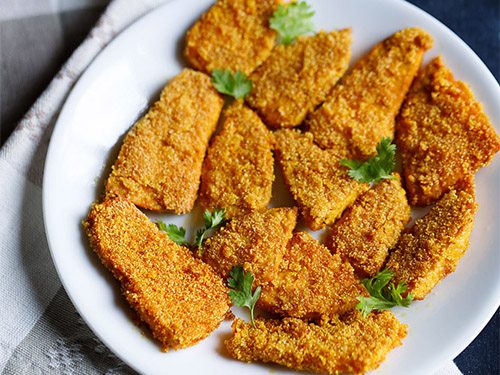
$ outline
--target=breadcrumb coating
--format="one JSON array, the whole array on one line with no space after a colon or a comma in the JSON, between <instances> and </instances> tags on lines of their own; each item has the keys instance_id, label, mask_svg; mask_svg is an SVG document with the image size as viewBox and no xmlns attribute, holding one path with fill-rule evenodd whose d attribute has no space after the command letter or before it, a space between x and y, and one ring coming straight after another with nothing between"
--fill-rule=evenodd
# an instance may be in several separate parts
<instances>
[{"instance_id":1,"label":"breadcrumb coating","mask_svg":"<svg viewBox=\"0 0 500 375\"><path fill-rule=\"evenodd\" d=\"M354 309L358 301L356 297L364 295L368 296L364 287L354 275L353 268L348 262L343 261L338 254L331 255L328 249L305 232L293 233L279 267L279 273L268 283L263 285L261 295L258 301L257 306L271 312L290 317L319 320L325 318L330 318Z\"/></svg>"},{"instance_id":2,"label":"breadcrumb coating","mask_svg":"<svg viewBox=\"0 0 500 375\"><path fill-rule=\"evenodd\" d=\"M225 208L227 218L248 213L253 210L266 208L271 198L274 178L274 160L272 152L274 145L274 139L272 134L253 111L238 101L226 109L223 114L224 118L221 132L213 138L207 152L202 171L200 193L200 202L202 206L211 210L215 208Z\"/></svg>"},{"instance_id":3,"label":"breadcrumb coating","mask_svg":"<svg viewBox=\"0 0 500 375\"><path fill-rule=\"evenodd\" d=\"M314 110L319 104L323 102L337 81L345 72L349 64L352 33L350 28L339 31L328 32L321 32L313 36L299 37L293 45L280 45L274 48L270 56L250 77L253 83L252 93L246 98L249 105L257 111L267 125L275 128L292 127L299 125L305 119L306 115Z\"/></svg>"},{"instance_id":4,"label":"breadcrumb coating","mask_svg":"<svg viewBox=\"0 0 500 375\"><path fill-rule=\"evenodd\" d=\"M215 129L223 104L223 100L213 86L209 77L201 73L185 69L164 88L158 101L154 103L145 116L138 121L126 136L106 184L106 193L108 197L119 196L129 200L138 206L151 210L160 211L170 210L178 214L190 212L196 199L199 185L202 165L209 139Z\"/></svg>"},{"instance_id":5,"label":"breadcrumb coating","mask_svg":"<svg viewBox=\"0 0 500 375\"><path fill-rule=\"evenodd\" d=\"M330 374L349 373L360 374L377 368L392 349L402 344L402 340L407 334L407 326L399 322L395 316L389 311L378 313L372 313L366 318L355 312L344 318L338 318L326 324L318 325L294 318L286 318L282 321L257 319L255 328L239 319L235 320L232 326L233 336L225 341L226 348L230 356L241 361L249 362L253 361L272 362L297 370L303 370Z\"/></svg>"},{"instance_id":6,"label":"breadcrumb coating","mask_svg":"<svg viewBox=\"0 0 500 375\"><path fill-rule=\"evenodd\" d=\"M188 32L186 36L185 56L189 64L196 69L209 73L216 69L229 69L234 72L238 70L249 74L268 57L275 43L276 33L269 26L269 19L272 15L277 4L277 0L218 0L194 25Z\"/></svg>"},{"instance_id":7,"label":"breadcrumb coating","mask_svg":"<svg viewBox=\"0 0 500 375\"><path fill-rule=\"evenodd\" d=\"M437 201L448 191L459 186L464 178L475 173L479 168L489 163L500 148L500 140L479 102L475 100L472 92L465 83L455 80L451 72L444 64L442 58L438 57L425 67L416 79L403 106L396 125L396 142L403 161L403 171L410 202L415 205L428 205Z\"/></svg>"},{"instance_id":8,"label":"breadcrumb coating","mask_svg":"<svg viewBox=\"0 0 500 375\"><path fill-rule=\"evenodd\" d=\"M471 187L461 191L452 190L446 194L430 211L427 215L417 221L408 233L404 233L400 238L394 250L390 256L386 267L392 269L395 273L394 283L405 282L408 286L408 292L412 293L415 299L421 300L434 288L441 279L454 271L460 259L468 248L474 221L474 215L477 209L477 204Z\"/></svg>"},{"instance_id":9,"label":"breadcrumb coating","mask_svg":"<svg viewBox=\"0 0 500 375\"><path fill-rule=\"evenodd\" d=\"M365 159L375 154L376 146L383 136L393 138L395 118L414 77L419 69L424 52L432 47L432 37L425 32L417 28L407 28L393 35L375 46L366 56L359 60L350 72L342 78L329 97L321 107L311 114L306 123L313 135L315 141L320 147L328 149L344 149L350 152L349 159Z\"/></svg>"},{"instance_id":10,"label":"breadcrumb coating","mask_svg":"<svg viewBox=\"0 0 500 375\"><path fill-rule=\"evenodd\" d=\"M88 235L91 246L103 263L120 283L125 298L138 315L150 328L154 337L162 344L163 350L183 348L194 344L206 337L223 321L229 309L228 291L222 279L207 265L192 256L189 250L174 243L129 201L119 198L114 198L93 206L84 226Z\"/></svg>"},{"instance_id":11,"label":"breadcrumb coating","mask_svg":"<svg viewBox=\"0 0 500 375\"><path fill-rule=\"evenodd\" d=\"M345 208L351 205L359 195L369 189L368 184L358 182L348 176L346 167L340 165L340 160L344 157L331 150L323 150L314 144L312 135L308 133L303 134L299 131L294 129L284 129L275 132L277 159L282 169L285 181L299 207L302 218L310 229L317 230L332 223L341 215Z\"/></svg>"},{"instance_id":12,"label":"breadcrumb coating","mask_svg":"<svg viewBox=\"0 0 500 375\"><path fill-rule=\"evenodd\" d=\"M395 174L393 180L384 180L359 197L351 207L347 209L339 220L329 230L326 241L326 245L334 254L338 254L344 259L348 260L360 277L372 277L382 269L391 248L395 245L406 224L410 221L410 209L405 192L401 185L399 175Z\"/></svg>"},{"instance_id":13,"label":"breadcrumb coating","mask_svg":"<svg viewBox=\"0 0 500 375\"><path fill-rule=\"evenodd\" d=\"M292 236L292 232L296 225L297 213L296 208L275 208L262 211L255 211L247 215L234 218L224 227L204 242L202 259L213 267L225 280L234 266L242 265L246 272L252 272L255 277L254 285L259 285L275 277L286 249L286 244Z\"/></svg>"}]
</instances>

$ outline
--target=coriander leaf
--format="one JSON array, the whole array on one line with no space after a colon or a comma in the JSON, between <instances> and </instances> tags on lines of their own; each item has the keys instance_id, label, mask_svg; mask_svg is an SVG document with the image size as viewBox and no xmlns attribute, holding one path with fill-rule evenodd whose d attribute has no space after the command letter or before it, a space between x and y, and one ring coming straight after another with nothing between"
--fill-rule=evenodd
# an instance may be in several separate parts
<instances>
[{"instance_id":1,"label":"coriander leaf","mask_svg":"<svg viewBox=\"0 0 500 375\"><path fill-rule=\"evenodd\" d=\"M291 44L299 36L314 31L314 26L312 22L312 18L315 13L305 1L293 2L285 6L280 3L270 19L270 27L278 32L279 39L282 44L287 45Z\"/></svg>"},{"instance_id":2,"label":"coriander leaf","mask_svg":"<svg viewBox=\"0 0 500 375\"><path fill-rule=\"evenodd\" d=\"M225 217L225 213L226 213L225 209L220 209L222 210L215 209L213 213L210 213L210 211L206 209L203 215L205 223L206 228L215 228L219 226L223 223Z\"/></svg>"},{"instance_id":3,"label":"coriander leaf","mask_svg":"<svg viewBox=\"0 0 500 375\"><path fill-rule=\"evenodd\" d=\"M258 286L252 295L252 286L254 279L252 272L245 272L242 266L234 266L231 271L227 282L230 289L229 294L232 303L237 306L243 307L247 307L250 311L251 323L255 329L254 314L254 307L261 294L261 286Z\"/></svg>"},{"instance_id":4,"label":"coriander leaf","mask_svg":"<svg viewBox=\"0 0 500 375\"><path fill-rule=\"evenodd\" d=\"M384 179L392 179L396 178L392 174L395 167L395 161L396 145L391 143L391 138L383 138L376 148L377 154L365 162L344 159L340 161L340 164L349 168L348 175L357 181L371 183L376 183Z\"/></svg>"},{"instance_id":5,"label":"coriander leaf","mask_svg":"<svg viewBox=\"0 0 500 375\"><path fill-rule=\"evenodd\" d=\"M376 310L381 311L390 309L395 306L392 302L383 300L373 297L357 297L359 303L356 305L356 309L362 313L364 317L367 317L371 311Z\"/></svg>"},{"instance_id":6,"label":"coriander leaf","mask_svg":"<svg viewBox=\"0 0 500 375\"><path fill-rule=\"evenodd\" d=\"M388 284L394 275L393 271L387 269L378 273L375 277L368 279L364 279L362 282L365 287L370 294L370 297L365 297L361 296L357 297L359 302L356 307L363 315L365 318L372 310L387 310L395 306L401 306L408 307L413 300L413 296L410 292L404 299L401 295L407 291L407 286L403 283L398 283L396 287L394 283Z\"/></svg>"},{"instance_id":7,"label":"coriander leaf","mask_svg":"<svg viewBox=\"0 0 500 375\"><path fill-rule=\"evenodd\" d=\"M169 238L171 240L179 245L186 245L187 241L185 237L186 231L183 227L179 227L173 224L168 224L167 226L164 222L160 221L157 221L156 223L160 230L161 230L167 233Z\"/></svg>"},{"instance_id":8,"label":"coriander leaf","mask_svg":"<svg viewBox=\"0 0 500 375\"><path fill-rule=\"evenodd\" d=\"M227 95L232 96L237 99L240 99L246 96L251 92L252 88L252 81L248 78L246 74L240 71L236 71L233 75L230 70L227 69L223 70L219 69L215 69L212 73L212 81L215 87L219 92Z\"/></svg>"},{"instance_id":9,"label":"coriander leaf","mask_svg":"<svg viewBox=\"0 0 500 375\"><path fill-rule=\"evenodd\" d=\"M218 228L224 224L225 215L226 213L225 209L214 209L213 214L209 210L205 210L203 216L205 223L205 227L198 230L196 234L196 244L198 247L198 253L201 257L202 251L202 244L205 237L209 232Z\"/></svg>"}]
</instances>

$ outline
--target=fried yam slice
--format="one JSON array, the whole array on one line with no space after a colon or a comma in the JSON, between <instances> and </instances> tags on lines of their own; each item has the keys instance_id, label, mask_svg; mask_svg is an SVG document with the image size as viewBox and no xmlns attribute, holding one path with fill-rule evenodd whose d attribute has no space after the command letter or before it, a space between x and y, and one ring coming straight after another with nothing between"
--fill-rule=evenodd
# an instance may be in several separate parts
<instances>
[{"instance_id":1,"label":"fried yam slice","mask_svg":"<svg viewBox=\"0 0 500 375\"><path fill-rule=\"evenodd\" d=\"M332 255L328 249L305 232L294 233L288 244L277 274L269 283L263 285L261 295L257 306L271 312L290 317L319 320L324 317L330 318L338 314L342 314L355 308L358 301L356 297L366 295L366 290L355 276L352 266L347 262L343 261L338 254Z\"/></svg>"},{"instance_id":2,"label":"fried yam slice","mask_svg":"<svg viewBox=\"0 0 500 375\"><path fill-rule=\"evenodd\" d=\"M216 69L229 69L234 72L238 70L249 74L268 57L275 43L275 32L269 26L269 19L272 15L277 4L277 0L218 0L194 25L188 32L186 36L185 56L189 64L196 69L209 73Z\"/></svg>"},{"instance_id":3,"label":"fried yam slice","mask_svg":"<svg viewBox=\"0 0 500 375\"><path fill-rule=\"evenodd\" d=\"M358 198L352 206L346 210L340 219L329 230L326 242L326 246L335 254L339 254L342 259L347 259L360 277L372 277L381 270L389 253L389 249L393 248L405 226L410 220L410 207L400 181L399 176L395 175L395 179L382 181Z\"/></svg>"},{"instance_id":4,"label":"fried yam slice","mask_svg":"<svg viewBox=\"0 0 500 375\"><path fill-rule=\"evenodd\" d=\"M344 318L338 318L328 323L318 325L294 318L286 318L282 321L257 319L255 328L239 319L235 320L232 326L233 336L225 341L225 345L230 356L241 361L249 362L256 361L276 363L297 370L303 370L329 374L348 373L360 374L377 368L392 349L402 344L402 340L407 334L407 326L399 322L395 316L389 311L378 313L372 313L366 318L355 312Z\"/></svg>"},{"instance_id":5,"label":"fried yam slice","mask_svg":"<svg viewBox=\"0 0 500 375\"><path fill-rule=\"evenodd\" d=\"M255 277L255 285L271 280L275 277L286 249L286 244L292 236L292 232L296 225L297 213L296 208L274 208L261 211L255 211L247 215L234 218L224 227L204 242L202 250L202 259L213 267L222 277L227 278L233 267L240 265L248 272L252 272Z\"/></svg>"},{"instance_id":6,"label":"fried yam slice","mask_svg":"<svg viewBox=\"0 0 500 375\"><path fill-rule=\"evenodd\" d=\"M468 248L470 237L473 227L474 217L477 207L473 192L464 190L460 191L451 190L431 209L427 215L417 221L408 234L404 233L400 238L394 250L390 255L386 268L392 269L395 273L394 283L405 282L408 286L408 292L412 293L415 299L421 300L434 288L441 279L454 271L460 259Z\"/></svg>"},{"instance_id":7,"label":"fried yam slice","mask_svg":"<svg viewBox=\"0 0 500 375\"><path fill-rule=\"evenodd\" d=\"M222 279L207 265L192 256L189 250L174 243L130 202L116 197L93 206L87 220L84 224L91 246L103 263L120 283L124 295L127 301L138 314L139 318L149 326L153 335L161 344L166 352L169 348L178 349L192 345L206 337L219 326L229 309L228 291Z\"/></svg>"},{"instance_id":8,"label":"fried yam slice","mask_svg":"<svg viewBox=\"0 0 500 375\"><path fill-rule=\"evenodd\" d=\"M199 185L202 165L209 139L216 126L224 102L213 86L209 77L201 73L185 69L164 88L160 98L134 126L126 136L106 184L106 193L108 197L117 196L130 200L136 205L150 210L161 211L170 210L178 214L190 212L196 199Z\"/></svg>"},{"instance_id":9,"label":"fried yam slice","mask_svg":"<svg viewBox=\"0 0 500 375\"><path fill-rule=\"evenodd\" d=\"M213 138L204 161L201 178L200 197L201 205L211 210L215 208L225 208L227 218L248 213L253 210L266 208L271 198L274 178L274 161L272 151L274 147L274 139L272 134L253 111L240 102L236 102L223 112L224 120L221 132Z\"/></svg>"},{"instance_id":10,"label":"fried yam slice","mask_svg":"<svg viewBox=\"0 0 500 375\"><path fill-rule=\"evenodd\" d=\"M493 157L500 149L500 140L481 106L465 83L455 80L451 72L444 64L442 58L438 57L431 62L417 77L403 106L396 125L396 140L403 162L403 171L410 202L415 205L428 205L435 202L451 189L459 187L463 180L491 161Z\"/></svg>"},{"instance_id":11,"label":"fried yam slice","mask_svg":"<svg viewBox=\"0 0 500 375\"><path fill-rule=\"evenodd\" d=\"M332 224L341 215L345 208L351 205L359 195L369 189L368 184L358 182L348 176L346 167L340 165L340 160L344 157L331 150L323 150L314 144L312 135L308 133L302 134L299 130L289 129L284 129L275 132L277 158L283 173L285 181L299 207L301 215L308 227L314 230L320 229L326 225Z\"/></svg>"},{"instance_id":12,"label":"fried yam slice","mask_svg":"<svg viewBox=\"0 0 500 375\"><path fill-rule=\"evenodd\" d=\"M247 98L249 105L257 111L267 125L274 128L293 127L302 123L308 113L312 112L325 98L337 81L344 73L348 67L350 56L351 29L329 32L321 32L313 36L299 37L293 45L280 45L274 48L270 56L250 77L253 83L252 91Z\"/></svg>"},{"instance_id":13,"label":"fried yam slice","mask_svg":"<svg viewBox=\"0 0 500 375\"><path fill-rule=\"evenodd\" d=\"M367 55L360 59L350 72L341 80L321 107L311 114L306 123L309 129L313 133L315 141L320 147L328 149L344 149L350 152L349 159L365 159L375 154L375 150L382 137L388 137L393 138L395 118L407 92L419 68L424 52L432 46L432 38L425 32L417 28L407 28L391 36L374 47Z\"/></svg>"}]
</instances>

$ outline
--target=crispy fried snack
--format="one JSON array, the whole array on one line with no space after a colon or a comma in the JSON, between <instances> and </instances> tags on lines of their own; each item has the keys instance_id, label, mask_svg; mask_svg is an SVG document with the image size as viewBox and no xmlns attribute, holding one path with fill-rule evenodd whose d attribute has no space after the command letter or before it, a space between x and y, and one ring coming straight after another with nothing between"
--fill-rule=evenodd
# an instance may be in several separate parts
<instances>
[{"instance_id":1,"label":"crispy fried snack","mask_svg":"<svg viewBox=\"0 0 500 375\"><path fill-rule=\"evenodd\" d=\"M221 132L215 136L210 145L203 165L200 192L200 202L202 206L211 210L215 208L225 208L227 218L247 213L256 209L264 209L268 204L271 198L272 186L274 179L274 161L272 151L274 147L274 139L272 134L266 127L255 113L240 102L236 102L224 111L224 120Z\"/></svg>"},{"instance_id":2,"label":"crispy fried snack","mask_svg":"<svg viewBox=\"0 0 500 375\"><path fill-rule=\"evenodd\" d=\"M286 249L286 244L292 236L292 232L296 225L297 213L296 208L275 208L262 211L255 211L247 215L234 218L224 227L204 242L202 259L213 267L222 277L226 278L233 267L239 265L243 266L244 270L252 272L255 277L255 285L271 280L275 277Z\"/></svg>"},{"instance_id":3,"label":"crispy fried snack","mask_svg":"<svg viewBox=\"0 0 500 375\"><path fill-rule=\"evenodd\" d=\"M474 215L477 209L473 191L459 191L451 190L433 207L427 215L417 221L408 234L404 233L400 238L394 250L390 256L386 267L392 269L395 273L394 283L407 282L409 292L413 293L415 299L421 300L428 294L441 279L454 271L460 259L468 248L474 220Z\"/></svg>"},{"instance_id":4,"label":"crispy fried snack","mask_svg":"<svg viewBox=\"0 0 500 375\"><path fill-rule=\"evenodd\" d=\"M415 205L428 205L438 200L448 191L459 186L464 178L475 173L479 168L487 164L500 149L500 139L483 111L480 103L476 101L468 86L463 82L454 80L452 73L443 63L439 56L431 62L417 77L403 106L396 125L396 141L402 157L404 174L410 202Z\"/></svg>"},{"instance_id":5,"label":"crispy fried snack","mask_svg":"<svg viewBox=\"0 0 500 375\"><path fill-rule=\"evenodd\" d=\"M355 312L342 319L338 318L328 323L317 325L294 318L286 318L282 321L257 319L255 328L239 319L235 320L232 326L234 335L224 342L231 357L246 362L254 361L271 362L298 370L304 370L327 374L350 373L360 374L377 368L384 359L390 350L402 344L402 340L407 334L407 326L399 322L391 312L385 311L381 313L372 313L366 318Z\"/></svg>"},{"instance_id":6,"label":"crispy fried snack","mask_svg":"<svg viewBox=\"0 0 500 375\"><path fill-rule=\"evenodd\" d=\"M417 73L424 52L432 46L432 39L428 34L418 28L407 28L395 34L375 46L367 55L357 62L351 72L347 74L333 90L330 96L321 107L311 114L306 123L313 134L315 142L322 148L331 149L344 149L350 152L349 159L365 159L375 154L375 150L382 137L393 137L395 118L414 77Z\"/></svg>"},{"instance_id":7,"label":"crispy fried snack","mask_svg":"<svg viewBox=\"0 0 500 375\"><path fill-rule=\"evenodd\" d=\"M278 160L283 172L286 183L299 207L302 216L306 224L313 230L320 229L326 225L331 224L341 215L345 208L352 204L359 195L369 189L368 184L358 182L348 176L346 167L340 165L340 160L344 157L331 150L323 150L314 144L312 135L308 133L303 134L297 130L286 129L275 132Z\"/></svg>"},{"instance_id":8,"label":"crispy fried snack","mask_svg":"<svg viewBox=\"0 0 500 375\"><path fill-rule=\"evenodd\" d=\"M277 274L270 282L262 286L262 292L257 306L271 312L290 317L319 320L325 317L330 318L354 309L358 301L355 297L367 295L366 290L355 276L352 266L347 262L342 261L339 255L333 255L321 244L305 232L294 233L288 244Z\"/></svg>"},{"instance_id":9,"label":"crispy fried snack","mask_svg":"<svg viewBox=\"0 0 500 375\"><path fill-rule=\"evenodd\" d=\"M171 210L178 214L189 212L192 208L196 199L200 180L202 164L210 136L215 129L223 103L222 99L213 86L209 77L201 73L185 69L164 88L160 98L127 134L106 184L106 193L107 197L118 196L123 197L144 208L157 211Z\"/></svg>"},{"instance_id":10,"label":"crispy fried snack","mask_svg":"<svg viewBox=\"0 0 500 375\"><path fill-rule=\"evenodd\" d=\"M154 337L162 344L163 350L183 348L194 344L206 337L219 326L229 309L228 291L220 277L207 265L192 256L188 249L179 246L173 242L130 202L118 197L93 206L87 220L84 224L91 246L103 263L120 282L123 293L127 301L149 327Z\"/></svg>"},{"instance_id":11,"label":"crispy fried snack","mask_svg":"<svg viewBox=\"0 0 500 375\"><path fill-rule=\"evenodd\" d=\"M186 45L184 53L189 64L196 69L209 73L216 69L229 69L234 72L238 70L249 74L268 57L275 43L275 33L269 26L269 20L276 6L277 0L218 0L194 25L188 32L186 36Z\"/></svg>"},{"instance_id":12,"label":"crispy fried snack","mask_svg":"<svg viewBox=\"0 0 500 375\"><path fill-rule=\"evenodd\" d=\"M347 69L350 57L351 29L346 29L329 33L321 32L313 36L299 37L295 43L287 46L283 45L275 47L270 56L250 77L253 82L252 93L246 98L249 105L257 111L267 125L276 128L297 126L303 121L307 114L313 111L317 105L323 102L337 81Z\"/></svg>"},{"instance_id":13,"label":"crispy fried snack","mask_svg":"<svg viewBox=\"0 0 500 375\"><path fill-rule=\"evenodd\" d=\"M380 271L384 264L390 250L396 243L403 229L410 219L410 209L398 175L395 175L396 179L392 180L384 180L358 198L352 206L346 210L340 219L329 229L326 245L334 254L338 254L344 259L348 260L360 277L371 277Z\"/></svg>"}]
</instances>

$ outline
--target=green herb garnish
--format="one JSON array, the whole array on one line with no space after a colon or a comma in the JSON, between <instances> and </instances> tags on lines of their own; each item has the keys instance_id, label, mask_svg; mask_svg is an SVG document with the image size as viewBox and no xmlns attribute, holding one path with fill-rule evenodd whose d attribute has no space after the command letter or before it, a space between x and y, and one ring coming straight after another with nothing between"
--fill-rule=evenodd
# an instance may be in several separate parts
<instances>
[{"instance_id":1,"label":"green herb garnish","mask_svg":"<svg viewBox=\"0 0 500 375\"><path fill-rule=\"evenodd\" d=\"M385 269L372 278L362 280L362 283L370 294L370 297L356 297L359 301L355 308L361 312L365 318L372 310L388 310L395 306L401 306L408 307L413 300L414 296L410 293L405 297L403 299L402 294L406 292L407 288L406 283L399 283L395 287L393 282L389 285L390 280L393 278L394 274L393 270Z\"/></svg>"},{"instance_id":2,"label":"green herb garnish","mask_svg":"<svg viewBox=\"0 0 500 375\"><path fill-rule=\"evenodd\" d=\"M287 45L291 44L299 36L314 31L314 26L312 22L312 18L315 13L305 1L293 2L287 5L279 4L270 20L270 27L278 32L279 40L282 44Z\"/></svg>"},{"instance_id":3,"label":"green herb garnish","mask_svg":"<svg viewBox=\"0 0 500 375\"><path fill-rule=\"evenodd\" d=\"M179 245L197 246L199 255L201 256L202 246L203 241L210 232L218 228L224 224L225 214L226 213L225 209L214 209L213 214L209 210L205 210L203 216L205 224L205 227L198 230L195 239L195 243L191 245L186 239L186 231L183 227L179 227L173 224L168 224L168 225L161 221L157 221L156 223L160 230L166 232L171 240Z\"/></svg>"},{"instance_id":4,"label":"green herb garnish","mask_svg":"<svg viewBox=\"0 0 500 375\"><path fill-rule=\"evenodd\" d=\"M173 224L168 224L168 225L161 221L157 221L156 223L160 230L166 232L168 236L171 240L179 245L185 245L188 243L185 237L186 231L183 227L179 227Z\"/></svg>"},{"instance_id":5,"label":"green herb garnish","mask_svg":"<svg viewBox=\"0 0 500 375\"><path fill-rule=\"evenodd\" d=\"M252 81L248 78L246 74L240 71L236 71L233 75L230 70L226 69L224 70L218 69L214 69L212 73L212 81L215 87L220 93L228 95L233 97L237 99L240 99L246 96L251 92L252 86Z\"/></svg>"},{"instance_id":6,"label":"green herb garnish","mask_svg":"<svg viewBox=\"0 0 500 375\"><path fill-rule=\"evenodd\" d=\"M381 142L376 146L377 155L364 162L353 160L348 160L344 159L340 161L341 165L351 168L348 172L349 176L359 182L376 183L383 179L392 179L396 178L392 174L395 167L395 161L396 145L391 143L391 138L382 138Z\"/></svg>"},{"instance_id":7,"label":"green herb garnish","mask_svg":"<svg viewBox=\"0 0 500 375\"><path fill-rule=\"evenodd\" d=\"M254 307L261 294L261 286L258 286L252 295L252 286L254 279L252 272L245 272L242 266L234 266L230 272L230 276L227 281L230 289L229 294L232 303L237 306L246 307L250 310L250 316L253 327L255 328L254 315Z\"/></svg>"},{"instance_id":8,"label":"green herb garnish","mask_svg":"<svg viewBox=\"0 0 500 375\"><path fill-rule=\"evenodd\" d=\"M205 224L205 228L199 229L196 234L196 238L195 242L198 247L198 253L201 257L202 251L202 244L205 237L209 232L222 226L224 222L226 212L225 209L214 209L214 212L212 214L209 210L205 210L203 216Z\"/></svg>"}]
</instances>

